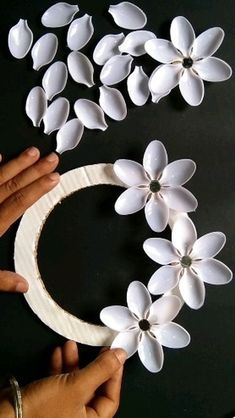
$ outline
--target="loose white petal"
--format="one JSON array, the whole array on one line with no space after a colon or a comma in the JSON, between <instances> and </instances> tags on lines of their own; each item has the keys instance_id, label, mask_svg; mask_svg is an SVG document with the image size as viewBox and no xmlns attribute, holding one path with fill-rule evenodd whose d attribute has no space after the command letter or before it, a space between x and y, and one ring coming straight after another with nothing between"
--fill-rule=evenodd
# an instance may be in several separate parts
<instances>
[{"instance_id":1,"label":"loose white petal","mask_svg":"<svg viewBox=\"0 0 235 418\"><path fill-rule=\"evenodd\" d=\"M58 39L56 35L52 33L47 33L37 40L32 49L31 53L33 61L33 68L34 70L38 70L43 66L49 64L54 58L56 54L58 47Z\"/></svg>"},{"instance_id":2,"label":"loose white petal","mask_svg":"<svg viewBox=\"0 0 235 418\"><path fill-rule=\"evenodd\" d=\"M137 320L135 319L129 310L129 309L123 306L111 306L104 308L100 313L100 318L103 323L110 328L116 331L125 331L129 329L130 328L134 327L137 329L139 329Z\"/></svg>"},{"instance_id":3,"label":"loose white petal","mask_svg":"<svg viewBox=\"0 0 235 418\"><path fill-rule=\"evenodd\" d=\"M186 189L180 186L178 187L161 188L161 193L166 203L169 207L171 209L181 212L190 212L195 211L198 205L197 201L193 194Z\"/></svg>"},{"instance_id":4,"label":"loose white petal","mask_svg":"<svg viewBox=\"0 0 235 418\"><path fill-rule=\"evenodd\" d=\"M177 286L179 279L179 274L181 270L181 266L180 268L179 265L174 266L170 266L166 265L161 267L152 275L148 284L148 288L151 294L156 295L164 294L172 289Z\"/></svg>"},{"instance_id":5,"label":"loose white petal","mask_svg":"<svg viewBox=\"0 0 235 418\"><path fill-rule=\"evenodd\" d=\"M50 7L43 15L41 19L43 25L47 27L55 28L64 26L70 23L73 19L75 15L79 10L79 8L77 5L73 5L63 2L59 2Z\"/></svg>"},{"instance_id":6,"label":"loose white petal","mask_svg":"<svg viewBox=\"0 0 235 418\"><path fill-rule=\"evenodd\" d=\"M150 238L145 241L143 245L143 248L145 252L151 259L160 264L164 265L169 264L173 262L178 262L179 258L173 245L171 242L165 239L159 238Z\"/></svg>"},{"instance_id":7,"label":"loose white petal","mask_svg":"<svg viewBox=\"0 0 235 418\"><path fill-rule=\"evenodd\" d=\"M114 88L111 88L107 86L103 86L99 88L100 92L99 104L106 114L111 118L117 121L120 121L124 119L127 115L127 108L126 103L123 96L120 91Z\"/></svg>"},{"instance_id":8,"label":"loose white petal","mask_svg":"<svg viewBox=\"0 0 235 418\"><path fill-rule=\"evenodd\" d=\"M127 291L127 304L130 311L136 315L139 320L144 319L150 307L152 301L149 292L142 282L136 281L134 281L130 283L130 284Z\"/></svg>"},{"instance_id":9,"label":"loose white petal","mask_svg":"<svg viewBox=\"0 0 235 418\"><path fill-rule=\"evenodd\" d=\"M119 50L123 53L127 53L135 57L143 55L146 53L145 46L145 44L148 40L157 38L155 34L149 31L145 31L143 30L141 31L135 31L128 34L125 38L123 42L119 47Z\"/></svg>"},{"instance_id":10,"label":"loose white petal","mask_svg":"<svg viewBox=\"0 0 235 418\"><path fill-rule=\"evenodd\" d=\"M217 50L220 46L224 38L224 32L222 28L218 27L214 27L205 31L198 36L195 40L193 46L192 54L192 58L195 58L194 57L198 59L205 58L213 55Z\"/></svg>"},{"instance_id":11,"label":"loose white petal","mask_svg":"<svg viewBox=\"0 0 235 418\"><path fill-rule=\"evenodd\" d=\"M92 22L92 17L87 14L84 15L84 16L73 21L70 26L68 31L67 38L67 43L69 48L73 51L77 51L83 48L89 41L93 35L94 31L94 28Z\"/></svg>"},{"instance_id":12,"label":"loose white petal","mask_svg":"<svg viewBox=\"0 0 235 418\"><path fill-rule=\"evenodd\" d=\"M52 100L54 96L63 91L67 83L68 75L67 67L63 62L59 61L57 61L50 66L45 73L43 77L42 84L43 87L46 93L47 98L48 100Z\"/></svg>"},{"instance_id":13,"label":"loose white petal","mask_svg":"<svg viewBox=\"0 0 235 418\"><path fill-rule=\"evenodd\" d=\"M115 210L118 214L123 215L127 215L132 214L139 211L140 210L145 206L147 200L148 194L148 193L147 189L134 187L131 187L122 193L117 200L115 204Z\"/></svg>"},{"instance_id":14,"label":"loose white petal","mask_svg":"<svg viewBox=\"0 0 235 418\"><path fill-rule=\"evenodd\" d=\"M224 61L218 58L214 57L210 57L205 59L204 59L195 63L193 67L193 68L199 75L203 80L213 82L219 82L224 81L230 78L232 74L232 70L230 66Z\"/></svg>"},{"instance_id":15,"label":"loose white petal","mask_svg":"<svg viewBox=\"0 0 235 418\"><path fill-rule=\"evenodd\" d=\"M119 83L129 75L131 70L131 66L133 59L130 55L116 55L108 60L102 69L100 74L100 78L101 82L105 85L113 85Z\"/></svg>"},{"instance_id":16,"label":"loose white petal","mask_svg":"<svg viewBox=\"0 0 235 418\"><path fill-rule=\"evenodd\" d=\"M182 215L183 216L178 216L178 217L173 225L172 232L172 242L174 246L179 252L182 256L188 255L192 248L197 238L197 234L196 229L193 223L190 218ZM190 257L194 258L191 253Z\"/></svg>"},{"instance_id":17,"label":"loose white petal","mask_svg":"<svg viewBox=\"0 0 235 418\"><path fill-rule=\"evenodd\" d=\"M151 325L154 324L162 324L167 323L173 320L178 314L180 310L182 305L180 299L176 296L171 296L173 295L169 296L165 296L160 298L153 303L150 308L148 319Z\"/></svg>"},{"instance_id":18,"label":"loose white petal","mask_svg":"<svg viewBox=\"0 0 235 418\"><path fill-rule=\"evenodd\" d=\"M128 331L120 332L115 338L111 346L111 349L117 348L121 348L125 350L128 356L127 358L131 357L137 350L138 348L139 339L140 331L132 330L133 331Z\"/></svg>"},{"instance_id":19,"label":"loose white petal","mask_svg":"<svg viewBox=\"0 0 235 418\"><path fill-rule=\"evenodd\" d=\"M156 232L162 232L166 227L168 222L169 216L169 210L163 199L160 198L162 197L156 197L152 196L150 200L148 202L145 207L145 214L147 222L151 229Z\"/></svg>"},{"instance_id":20,"label":"loose white petal","mask_svg":"<svg viewBox=\"0 0 235 418\"><path fill-rule=\"evenodd\" d=\"M45 126L44 133L48 134L48 135L52 133L53 131L58 130L66 123L69 113L70 109L70 105L69 101L65 98L63 97L59 97L59 98L52 102L50 106L48 108L43 118L44 126Z\"/></svg>"},{"instance_id":21,"label":"loose white petal","mask_svg":"<svg viewBox=\"0 0 235 418\"><path fill-rule=\"evenodd\" d=\"M182 348L187 346L190 342L190 336L188 332L182 327L179 325L175 323L171 322L172 323L165 324L158 326L154 326L152 330L160 344L166 347L171 348Z\"/></svg>"},{"instance_id":22,"label":"loose white petal","mask_svg":"<svg viewBox=\"0 0 235 418\"><path fill-rule=\"evenodd\" d=\"M32 89L29 94L26 101L26 108L25 108L27 116L32 120L34 128L35 127L39 127L47 109L47 101L46 96L44 91L41 87L37 86Z\"/></svg>"},{"instance_id":23,"label":"loose white petal","mask_svg":"<svg viewBox=\"0 0 235 418\"><path fill-rule=\"evenodd\" d=\"M118 34L112 34L104 36L98 43L94 50L93 57L95 63L102 66L112 57L120 54L119 47L118 49L119 46L123 41L125 37L126 36L122 33Z\"/></svg>"},{"instance_id":24,"label":"loose white petal","mask_svg":"<svg viewBox=\"0 0 235 418\"><path fill-rule=\"evenodd\" d=\"M129 95L133 103L138 106L143 106L147 101L150 94L149 85L148 87L149 82L149 78L144 72L142 67L140 67L136 66L134 70L129 76L127 80L127 86Z\"/></svg>"},{"instance_id":25,"label":"loose white petal","mask_svg":"<svg viewBox=\"0 0 235 418\"><path fill-rule=\"evenodd\" d=\"M89 129L99 129L103 131L105 131L106 130L108 126L106 122L104 117L104 113L100 106L99 107L96 103L86 99L79 99L75 102L74 109L76 114L83 124L83 125Z\"/></svg>"},{"instance_id":26,"label":"loose white petal","mask_svg":"<svg viewBox=\"0 0 235 418\"><path fill-rule=\"evenodd\" d=\"M8 46L10 51L12 55L13 56L18 59L21 59L25 57L29 51L32 45L33 39L33 34L31 30L28 25L27 20L20 19L17 24L10 29L8 36Z\"/></svg>"},{"instance_id":27,"label":"loose white petal","mask_svg":"<svg viewBox=\"0 0 235 418\"><path fill-rule=\"evenodd\" d=\"M153 180L158 178L161 173L167 164L168 162L168 158L166 150L164 146L160 141L155 140L150 142L145 151L143 159L143 165L146 171Z\"/></svg>"},{"instance_id":28,"label":"loose white petal","mask_svg":"<svg viewBox=\"0 0 235 418\"><path fill-rule=\"evenodd\" d=\"M229 283L232 279L233 275L231 270L223 263L218 260L214 259L206 259L192 264L194 269L197 273L201 280L203 280L205 283L217 285L221 285Z\"/></svg>"},{"instance_id":29,"label":"loose white petal","mask_svg":"<svg viewBox=\"0 0 235 418\"><path fill-rule=\"evenodd\" d=\"M182 56L179 51L175 48L172 42L162 39L151 39L153 40L148 40L145 44L145 49L148 54L154 59L161 63L168 64L178 60L182 60Z\"/></svg>"},{"instance_id":30,"label":"loose white petal","mask_svg":"<svg viewBox=\"0 0 235 418\"><path fill-rule=\"evenodd\" d=\"M56 139L57 143L56 151L61 154L62 153L69 150L74 149L79 143L83 135L84 129L84 127L80 120L76 118L71 120L70 120L58 131Z\"/></svg>"},{"instance_id":31,"label":"loose white petal","mask_svg":"<svg viewBox=\"0 0 235 418\"><path fill-rule=\"evenodd\" d=\"M151 91L151 92L164 95L178 85L181 76L182 70L182 65L180 64L163 64L165 65L161 65L155 69L150 78L149 83L149 87Z\"/></svg>"},{"instance_id":32,"label":"loose white petal","mask_svg":"<svg viewBox=\"0 0 235 418\"><path fill-rule=\"evenodd\" d=\"M205 287L203 281L199 279L197 275L193 273L190 269L185 269L184 275L183 276L180 280L179 285L179 289L183 298L185 302L190 308L194 309L198 309L202 307L204 303L205 297Z\"/></svg>"},{"instance_id":33,"label":"loose white petal","mask_svg":"<svg viewBox=\"0 0 235 418\"><path fill-rule=\"evenodd\" d=\"M91 87L95 85L93 77L94 73L94 69L92 64L88 58L87 56L82 53L77 51L74 51L69 54L67 59L69 72L74 81L78 83L83 84L90 88Z\"/></svg>"},{"instance_id":34,"label":"loose white petal","mask_svg":"<svg viewBox=\"0 0 235 418\"><path fill-rule=\"evenodd\" d=\"M213 232L205 235L201 237L194 243L192 253L191 255L193 259L201 259L214 257L221 251L224 246L226 242L226 236L221 232Z\"/></svg>"},{"instance_id":35,"label":"loose white petal","mask_svg":"<svg viewBox=\"0 0 235 418\"><path fill-rule=\"evenodd\" d=\"M195 172L196 168L196 166L195 162L189 159L181 159L173 162L167 165L163 171L160 181L161 185L168 186L180 186L184 184L188 181L189 181Z\"/></svg>"},{"instance_id":36,"label":"loose white petal","mask_svg":"<svg viewBox=\"0 0 235 418\"><path fill-rule=\"evenodd\" d=\"M140 359L143 364L147 369L148 370L153 373L159 372L162 368L164 360L164 356L163 351L161 346L155 338L146 333L142 333L142 337L138 347L138 352Z\"/></svg>"},{"instance_id":37,"label":"loose white petal","mask_svg":"<svg viewBox=\"0 0 235 418\"><path fill-rule=\"evenodd\" d=\"M199 77L189 69L190 70L185 70L180 80L179 85L180 91L183 97L188 104L192 106L196 106L200 105L204 97L204 84L201 78Z\"/></svg>"},{"instance_id":38,"label":"loose white petal","mask_svg":"<svg viewBox=\"0 0 235 418\"><path fill-rule=\"evenodd\" d=\"M175 18L174 18L171 24L170 31L171 40L173 44L177 49L181 51L184 56L188 57L188 56L191 50L191 48L195 39L195 34L192 26L188 20L184 17L183 16L179 16Z\"/></svg>"},{"instance_id":39,"label":"loose white petal","mask_svg":"<svg viewBox=\"0 0 235 418\"><path fill-rule=\"evenodd\" d=\"M113 168L115 173L120 180L124 183L129 186L135 186L144 185L147 187L149 183L149 181L147 177L144 169L142 165L134 161L125 159L119 159L114 163ZM147 193L147 190L144 192Z\"/></svg>"},{"instance_id":40,"label":"loose white petal","mask_svg":"<svg viewBox=\"0 0 235 418\"><path fill-rule=\"evenodd\" d=\"M122 2L120 3L115 5L111 5L108 10L109 12L112 16L115 22L118 26L123 28L132 30L139 29L143 28L146 24L147 22L147 18L144 12L138 7L134 4L130 2Z\"/></svg>"}]
</instances>

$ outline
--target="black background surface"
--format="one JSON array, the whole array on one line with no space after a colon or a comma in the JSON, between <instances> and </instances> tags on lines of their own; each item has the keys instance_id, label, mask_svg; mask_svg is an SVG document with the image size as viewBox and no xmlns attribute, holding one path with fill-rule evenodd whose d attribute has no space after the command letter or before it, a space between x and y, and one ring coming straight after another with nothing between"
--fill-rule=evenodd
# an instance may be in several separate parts
<instances>
[{"instance_id":1,"label":"black background surface","mask_svg":"<svg viewBox=\"0 0 235 418\"><path fill-rule=\"evenodd\" d=\"M227 236L227 245L218 257L234 270L235 206L234 173L234 105L235 95L234 78L226 82L206 85L204 102L197 108L190 107L183 101L177 88L157 105L150 103L139 109L132 105L126 94L125 81L119 85L126 98L129 109L128 117L121 122L108 121L109 127L106 132L86 131L80 145L74 150L62 155L59 170L62 173L79 166L103 162L113 162L118 158L128 158L141 161L146 146L153 139L161 139L167 148L170 161L180 158L193 158L199 168L188 186L199 200L199 208L192 216L200 235L215 230L222 230ZM154 235L145 222L143 212L129 217L121 217L115 214L113 205L121 190L117 187L100 186L78 193L64 201L49 218L43 230L39 244L39 267L46 286L54 299L64 308L81 318L98 323L99 309L110 304L124 304L126 288L131 281L140 280L147 283L156 266L142 251L142 241ZM190 346L181 350L165 350L165 362L163 370L158 374L149 374L135 356L127 362L119 418L232 418L235 413L235 282L226 286L207 286L207 297L204 307L197 312L185 307L176 320L191 333L192 341ZM36 39L47 31L40 23L41 14L56 1L28 1L0 0L0 64L1 79L0 122L1 132L0 149L6 161L30 145L38 146L44 155L55 148L55 133L50 136L43 135L42 129L34 129L24 113L25 100L31 88L40 84L46 67L37 72L33 71L30 54L26 59L19 61L12 58L7 49L7 31L21 18L27 19ZM24 384L46 374L50 354L55 345L63 343L63 339L40 322L30 309L22 296L1 294L0 302L0 375L11 372ZM179 14L188 18L198 34L212 26L221 26L226 32L225 40L216 55L233 65L235 38L235 0L167 0L147 1L135 0L136 4L143 8L149 18L146 29L151 30L159 37L169 39L170 21ZM98 40L105 34L122 32L107 13L109 1L79 0L80 16L86 13L92 15L96 33L84 51L90 57ZM97 86L90 89L77 85L70 80L62 95L70 99L72 104L79 97L98 100L99 67L95 66ZM13 249L16 224L0 239L0 264L2 269L13 269ZM60 45L56 59L65 60L69 51L66 47L67 27L51 31L59 35ZM81 346L81 364L84 365L97 354L98 348ZM157 64L150 58L142 57L134 61L150 75ZM170 239L170 230L160 235Z\"/></svg>"}]
</instances>

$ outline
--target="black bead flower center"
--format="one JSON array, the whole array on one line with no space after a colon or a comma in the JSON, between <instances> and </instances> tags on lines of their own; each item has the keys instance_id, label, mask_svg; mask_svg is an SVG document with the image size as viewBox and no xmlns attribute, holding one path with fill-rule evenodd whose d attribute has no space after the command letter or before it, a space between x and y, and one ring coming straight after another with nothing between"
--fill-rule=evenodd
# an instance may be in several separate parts
<instances>
[{"instance_id":1,"label":"black bead flower center","mask_svg":"<svg viewBox=\"0 0 235 418\"><path fill-rule=\"evenodd\" d=\"M184 58L183 61L183 67L189 69L187 68L191 68L193 64L193 60L190 58Z\"/></svg>"},{"instance_id":2,"label":"black bead flower center","mask_svg":"<svg viewBox=\"0 0 235 418\"><path fill-rule=\"evenodd\" d=\"M160 183L156 180L152 180L154 181L151 181L150 185L149 188L150 186L150 190L152 193L156 193L160 191L161 187Z\"/></svg>"},{"instance_id":3,"label":"black bead flower center","mask_svg":"<svg viewBox=\"0 0 235 418\"><path fill-rule=\"evenodd\" d=\"M181 264L183 268L187 268L191 266L192 263L192 259L188 256L183 256L181 259Z\"/></svg>"},{"instance_id":4,"label":"black bead flower center","mask_svg":"<svg viewBox=\"0 0 235 418\"><path fill-rule=\"evenodd\" d=\"M139 321L139 326L142 331L148 331L150 328L150 323L145 319Z\"/></svg>"}]
</instances>

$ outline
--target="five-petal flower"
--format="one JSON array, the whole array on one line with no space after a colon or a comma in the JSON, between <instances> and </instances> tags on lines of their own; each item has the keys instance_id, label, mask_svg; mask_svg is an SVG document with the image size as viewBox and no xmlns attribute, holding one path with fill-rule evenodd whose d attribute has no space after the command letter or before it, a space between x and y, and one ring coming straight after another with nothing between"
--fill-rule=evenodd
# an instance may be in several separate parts
<instances>
[{"instance_id":1,"label":"five-petal flower","mask_svg":"<svg viewBox=\"0 0 235 418\"><path fill-rule=\"evenodd\" d=\"M233 275L231 271L225 264L213 258L221 251L227 239L224 234L220 232L215 232L209 233L197 239L197 235L195 227L192 221L185 215L179 215L174 224L172 231L172 242L165 239L157 238L151 238L146 240L143 246L146 253L151 259L164 266L156 271L150 279L148 286L149 291L153 294L162 294L173 289L178 285L182 297L186 304L193 309L198 309L203 305L205 298L205 287L203 282L216 285L225 284L231 281Z\"/></svg>"},{"instance_id":2,"label":"five-petal flower","mask_svg":"<svg viewBox=\"0 0 235 418\"><path fill-rule=\"evenodd\" d=\"M181 212L190 212L195 210L197 206L197 201L190 191L181 186L191 178L195 171L196 165L192 160L188 159L177 160L169 164L166 150L163 144L159 141L155 140L150 143L146 149L143 160L143 166L134 161L123 159L117 160L114 165L114 171L121 181L126 184L129 188L120 195L115 204L115 209L118 214L125 215L134 213L145 207L145 213L146 219L151 229L156 232L160 232L165 229L169 220L169 208Z\"/></svg>"},{"instance_id":3,"label":"five-petal flower","mask_svg":"<svg viewBox=\"0 0 235 418\"><path fill-rule=\"evenodd\" d=\"M152 303L150 294L144 284L138 281L134 281L129 286L127 292L127 302L128 308L123 306L112 306L104 308L100 314L101 319L104 324L118 333L113 342L110 348L121 348L126 351L129 359L138 349L139 357L145 367L151 372L159 372L163 366L164 356L162 346L173 348L182 348L188 345L190 341L190 337L187 331L179 325L171 321L176 317L182 305L180 299L176 296L171 295L162 297Z\"/></svg>"},{"instance_id":4,"label":"five-petal flower","mask_svg":"<svg viewBox=\"0 0 235 418\"><path fill-rule=\"evenodd\" d=\"M203 80L213 82L223 81L229 79L232 73L231 67L227 63L220 59L212 56L220 46L224 37L224 31L219 27L213 27L201 33L196 39L194 30L189 21L181 15L172 20L170 31L171 42L163 39L152 39L146 42L145 47L147 53L154 59L163 64L157 67L150 78L149 84L150 90L157 100L168 93L179 84L180 91L186 102L192 106L197 106L202 102L204 95L204 85Z\"/></svg>"}]
</instances>

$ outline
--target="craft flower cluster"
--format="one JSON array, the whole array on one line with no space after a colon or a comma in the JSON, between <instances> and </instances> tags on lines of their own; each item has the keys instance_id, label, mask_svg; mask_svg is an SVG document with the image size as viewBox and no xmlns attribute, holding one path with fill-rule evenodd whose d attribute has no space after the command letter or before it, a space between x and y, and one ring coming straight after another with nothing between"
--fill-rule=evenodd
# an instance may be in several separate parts
<instances>
[{"instance_id":1,"label":"craft flower cluster","mask_svg":"<svg viewBox=\"0 0 235 418\"><path fill-rule=\"evenodd\" d=\"M202 102L204 94L204 87L203 80L215 82L227 80L232 73L230 66L220 59L212 56L217 50L223 41L224 33L222 29L217 27L207 30L196 38L193 28L186 18L179 16L173 19L170 29L171 41L160 39L152 32L143 29L147 23L147 18L144 12L131 2L123 2L109 7L109 12L118 26L131 31L126 36L122 33L105 35L97 44L93 53L93 60L96 64L101 66L99 93L99 104L87 99L78 99L74 105L75 117L67 122L70 109L70 101L64 97L57 98L48 106L48 102L63 91L67 85L68 75L78 84L82 84L89 88L94 87L94 67L91 60L80 51L88 44L94 33L94 28L91 16L87 14L73 20L79 9L78 5L72 5L64 2L60 2L53 5L42 15L41 22L47 28L56 28L65 26L70 24L67 34L67 45L70 51L67 58L67 65L60 61L54 62L46 71L42 79L42 86L36 86L29 93L26 103L26 113L35 127L39 127L43 120L46 134L57 131L57 152L61 153L76 147L81 140L84 132L84 128L106 130L108 126L105 115L116 121L122 121L127 115L127 105L122 93L116 88L112 87L127 78L127 91L132 102L137 106L145 105L151 93L153 102L158 103L161 98L167 96L174 87L179 86L182 95L188 104L196 106ZM26 20L20 19L18 23L10 29L8 39L9 50L15 58L22 59L27 55L33 45L33 34ZM52 62L56 56L59 43L57 35L50 32L38 38L31 51L34 69L38 70ZM142 67L137 65L133 66L134 59L147 53L161 64L149 78Z\"/></svg>"}]
</instances>

